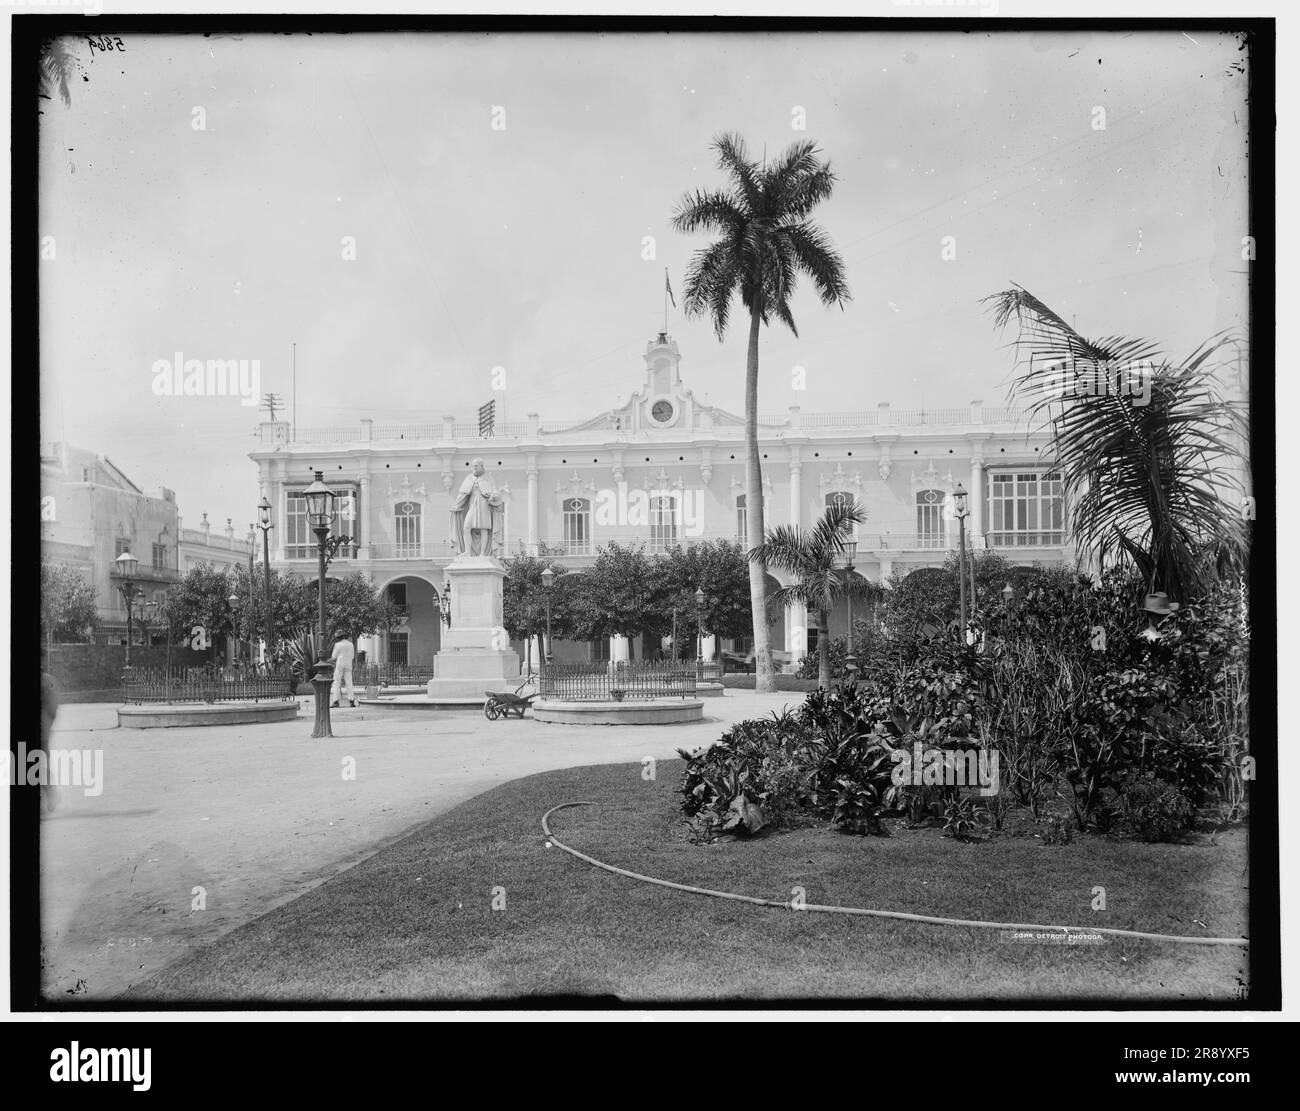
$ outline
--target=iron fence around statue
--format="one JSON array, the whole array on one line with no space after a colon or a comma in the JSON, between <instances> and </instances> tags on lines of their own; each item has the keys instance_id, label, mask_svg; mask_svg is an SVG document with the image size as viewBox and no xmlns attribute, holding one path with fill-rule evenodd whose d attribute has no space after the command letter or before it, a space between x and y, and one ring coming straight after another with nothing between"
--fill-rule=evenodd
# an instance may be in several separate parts
<instances>
[{"instance_id":1,"label":"iron fence around statue","mask_svg":"<svg viewBox=\"0 0 1300 1111\"><path fill-rule=\"evenodd\" d=\"M130 704L155 703L209 703L233 701L265 701L286 700L295 698L297 679L289 670L277 671L203 667L128 668L122 680L122 702Z\"/></svg>"},{"instance_id":2,"label":"iron fence around statue","mask_svg":"<svg viewBox=\"0 0 1300 1111\"><path fill-rule=\"evenodd\" d=\"M565 701L613 701L695 697L697 688L697 675L695 661L621 661L607 664L578 663L542 664L539 676L539 694L542 699Z\"/></svg>"},{"instance_id":3,"label":"iron fence around statue","mask_svg":"<svg viewBox=\"0 0 1300 1111\"><path fill-rule=\"evenodd\" d=\"M721 682L722 676L722 665L720 660L713 660L707 661L697 660L695 666L697 681L701 683L705 682L716 683Z\"/></svg>"},{"instance_id":4,"label":"iron fence around statue","mask_svg":"<svg viewBox=\"0 0 1300 1111\"><path fill-rule=\"evenodd\" d=\"M369 687L424 686L434 677L434 668L432 664L379 662L353 666L353 686L361 688Z\"/></svg>"}]
</instances>

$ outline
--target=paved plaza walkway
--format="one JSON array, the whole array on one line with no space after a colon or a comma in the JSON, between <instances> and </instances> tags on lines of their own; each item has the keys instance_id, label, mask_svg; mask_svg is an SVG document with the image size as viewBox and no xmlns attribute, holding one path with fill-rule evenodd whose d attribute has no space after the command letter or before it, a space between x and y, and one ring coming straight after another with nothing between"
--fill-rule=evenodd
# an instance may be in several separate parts
<instances>
[{"instance_id":1,"label":"paved plaza walkway","mask_svg":"<svg viewBox=\"0 0 1300 1111\"><path fill-rule=\"evenodd\" d=\"M91 798L78 787L61 788L58 806L41 822L43 978L47 997L80 1000L109 999L189 951L301 894L468 798L514 778L560 768L676 757L676 748L695 748L718 738L730 723L802 703L803 694L728 691L725 697L705 700L705 721L688 725L576 727L513 719L490 723L479 712L423 713L362 708L333 711L334 739L313 740L310 698L297 721L277 724L153 730L118 729L113 704L69 705L59 709L50 748L103 750L103 792Z\"/></svg>"}]
</instances>

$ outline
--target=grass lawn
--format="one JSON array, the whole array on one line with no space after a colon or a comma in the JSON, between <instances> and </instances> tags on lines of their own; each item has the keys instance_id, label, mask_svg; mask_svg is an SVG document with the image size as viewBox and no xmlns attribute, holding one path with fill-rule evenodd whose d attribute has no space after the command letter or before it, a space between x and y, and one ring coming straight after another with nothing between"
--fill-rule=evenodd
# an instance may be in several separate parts
<instances>
[{"instance_id":1,"label":"grass lawn","mask_svg":"<svg viewBox=\"0 0 1300 1111\"><path fill-rule=\"evenodd\" d=\"M802 886L807 901L969 918L1125 928L1201 936L1241 936L1246 930L1246 832L1237 828L1219 836L1217 844L1150 845L1084 836L1065 846L1046 846L1031 837L1003 837L976 844L958 844L932 829L899 832L890 838L856 838L816 826L705 847L689 843L677 809L681 761L660 762L656 780L644 780L640 764L569 769L520 779L478 796L329 882L189 955L126 993L127 1001L425 1001L609 995L629 1001L872 999L902 1003L995 1000L1233 1001L1247 976L1248 950L1121 939L1076 946L1005 941L999 932L757 907L657 888L598 870L543 842L539 816L561 802L591 799L598 805L562 811L551 818L554 834L578 850L621 867L677 882L784 900ZM1091 910L1096 886L1105 887L1106 911ZM493 889L504 889L504 909L493 910Z\"/></svg>"}]
</instances>

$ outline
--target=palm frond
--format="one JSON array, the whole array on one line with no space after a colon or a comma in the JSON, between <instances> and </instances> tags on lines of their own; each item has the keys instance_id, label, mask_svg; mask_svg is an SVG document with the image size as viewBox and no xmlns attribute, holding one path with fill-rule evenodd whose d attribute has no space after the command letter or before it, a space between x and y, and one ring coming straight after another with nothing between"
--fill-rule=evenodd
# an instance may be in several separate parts
<instances>
[{"instance_id":1,"label":"palm frond","mask_svg":"<svg viewBox=\"0 0 1300 1111\"><path fill-rule=\"evenodd\" d=\"M746 143L741 136L735 133L720 133L711 144L717 153L719 166L729 173L736 188L744 199L745 204L750 212L757 212L761 207L762 191L759 168L749 157Z\"/></svg>"},{"instance_id":2,"label":"palm frond","mask_svg":"<svg viewBox=\"0 0 1300 1111\"><path fill-rule=\"evenodd\" d=\"M737 288L739 265L730 239L723 238L693 255L686 272L683 301L683 312L689 317L712 315L715 332L721 340L725 335L730 313L730 306Z\"/></svg>"},{"instance_id":3,"label":"palm frond","mask_svg":"<svg viewBox=\"0 0 1300 1111\"><path fill-rule=\"evenodd\" d=\"M789 247L798 268L810 277L822 303L828 306L838 305L842 307L845 302L851 299L846 279L843 259L833 247L828 236L820 229L810 224L800 223L782 228L780 234Z\"/></svg>"},{"instance_id":4,"label":"palm frond","mask_svg":"<svg viewBox=\"0 0 1300 1111\"><path fill-rule=\"evenodd\" d=\"M49 39L42 44L38 65L40 81L41 95L48 99L48 90L57 89L60 98L66 107L71 105L69 82L80 66L80 61L72 50L69 43L59 39Z\"/></svg>"},{"instance_id":5,"label":"palm frond","mask_svg":"<svg viewBox=\"0 0 1300 1111\"><path fill-rule=\"evenodd\" d=\"M704 230L732 234L745 225L746 218L738 198L733 195L717 191L697 190L693 193L687 193L678 201L671 223L674 230L688 234Z\"/></svg>"},{"instance_id":6,"label":"palm frond","mask_svg":"<svg viewBox=\"0 0 1300 1111\"><path fill-rule=\"evenodd\" d=\"M1021 357L1011 386L1050 435L1044 463L1060 470L1077 545L1095 551L1099 559L1131 562L1154 588L1187 598L1207 588L1213 565L1245 563L1245 534L1238 516L1225 502L1220 491L1239 484L1231 472L1244 461L1232 438L1245 436L1243 407L1223 400L1214 377L1219 369L1214 356L1233 343L1227 332L1213 336L1181 363L1173 363L1151 340L1120 336L1086 339L1046 305L1018 286L990 297L996 326L1003 327L1014 318L1020 330L1015 345ZM1207 560L1207 546L1218 554Z\"/></svg>"}]
</instances>

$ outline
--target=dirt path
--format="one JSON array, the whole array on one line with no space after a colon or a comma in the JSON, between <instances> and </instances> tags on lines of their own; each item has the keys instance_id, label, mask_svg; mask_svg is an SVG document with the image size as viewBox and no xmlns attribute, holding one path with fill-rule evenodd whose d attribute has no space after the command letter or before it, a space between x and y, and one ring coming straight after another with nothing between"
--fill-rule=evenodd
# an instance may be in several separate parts
<instances>
[{"instance_id":1,"label":"dirt path","mask_svg":"<svg viewBox=\"0 0 1300 1111\"><path fill-rule=\"evenodd\" d=\"M66 705L56 723L51 748L103 750L104 786L98 797L74 787L61 790L58 807L42 821L42 981L48 998L109 999L183 954L307 891L460 802L509 779L564 767L666 758L717 738L729 723L801 702L803 695L729 691L727 697L706 702L706 722L666 727L568 727L519 720L491 723L474 713L417 714L353 710L335 711L333 740L312 741L309 708L296 723L141 731L116 729L115 706Z\"/></svg>"}]
</instances>

